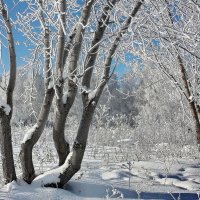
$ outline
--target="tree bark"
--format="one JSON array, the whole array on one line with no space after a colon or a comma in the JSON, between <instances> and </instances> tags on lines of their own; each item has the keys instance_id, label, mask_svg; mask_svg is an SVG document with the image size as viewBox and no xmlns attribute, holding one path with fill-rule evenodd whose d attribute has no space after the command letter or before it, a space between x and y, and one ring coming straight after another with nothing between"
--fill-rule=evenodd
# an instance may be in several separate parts
<instances>
[{"instance_id":1,"label":"tree bark","mask_svg":"<svg viewBox=\"0 0 200 200\"><path fill-rule=\"evenodd\" d=\"M1 153L2 161L3 173L5 181L5 183L8 183L14 181L12 180L16 180L16 175L14 163L13 152L12 146L11 129L10 120L10 116L5 113L1 108L0 110L0 135Z\"/></svg>"}]
</instances>

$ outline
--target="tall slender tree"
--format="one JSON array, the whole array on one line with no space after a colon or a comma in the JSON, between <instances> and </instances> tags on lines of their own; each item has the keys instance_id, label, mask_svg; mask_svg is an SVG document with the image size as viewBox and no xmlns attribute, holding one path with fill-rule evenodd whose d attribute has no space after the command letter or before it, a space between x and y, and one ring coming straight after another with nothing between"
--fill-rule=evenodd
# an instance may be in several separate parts
<instances>
[{"instance_id":1,"label":"tall slender tree","mask_svg":"<svg viewBox=\"0 0 200 200\"><path fill-rule=\"evenodd\" d=\"M13 110L13 92L15 87L16 75L16 66L17 68L16 59L15 44L13 34L12 27L6 6L3 0L1 0L0 3L0 9L4 24L8 46L9 57L10 65L9 80L4 92L5 94L5 99L0 99L0 139L2 159L3 169L4 178L6 183L16 180L16 175L13 156L12 140L11 129L11 121Z\"/></svg>"}]
</instances>

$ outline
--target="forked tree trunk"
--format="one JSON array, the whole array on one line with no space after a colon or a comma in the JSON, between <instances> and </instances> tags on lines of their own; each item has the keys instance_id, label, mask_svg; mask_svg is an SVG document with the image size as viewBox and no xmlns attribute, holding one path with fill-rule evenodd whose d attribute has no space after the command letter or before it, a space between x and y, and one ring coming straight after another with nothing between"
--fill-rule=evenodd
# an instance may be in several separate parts
<instances>
[{"instance_id":1,"label":"forked tree trunk","mask_svg":"<svg viewBox=\"0 0 200 200\"><path fill-rule=\"evenodd\" d=\"M37 142L41 135L44 129L49 114L53 99L54 95L54 89L52 88L47 90L45 96L40 113L38 119L34 128L27 133L26 134L24 140L21 145L20 155L20 159L22 168L23 178L27 183L31 183L32 181L35 177L35 172L32 157L32 150L34 146Z\"/></svg>"},{"instance_id":2,"label":"forked tree trunk","mask_svg":"<svg viewBox=\"0 0 200 200\"><path fill-rule=\"evenodd\" d=\"M3 174L5 179L5 183L8 183L14 180L16 180L16 176L14 162L13 155L12 142L11 133L10 116L8 115L0 108L0 138L1 152L2 164L3 170Z\"/></svg>"},{"instance_id":3,"label":"forked tree trunk","mask_svg":"<svg viewBox=\"0 0 200 200\"><path fill-rule=\"evenodd\" d=\"M58 74L58 75L61 74L61 80L63 78L62 73L59 73L62 70L63 65L66 64L68 68L69 77L68 78L68 90L65 98L66 98L64 102L63 101L63 88L62 84L58 84L57 88L57 93L59 97L59 99L57 99L57 107L56 116L54 121L53 136L54 142L59 158L59 166L61 166L65 161L69 153L69 145L67 141L65 139L65 131L64 133L66 119L71 108L74 102L77 92L76 73L77 75L77 65L79 58L80 53L84 34L86 29L82 26L86 26L88 22L91 12L92 7L95 1L96 0L92 0L87 2L86 2L82 12L81 15L80 20L77 27L76 28L75 33L71 34L73 35L72 44L69 61L67 63L63 63L60 67L58 64L58 69L60 69L61 67L61 70L58 70ZM62 58L65 62L66 57L64 54ZM62 33L62 34L64 38L64 33Z\"/></svg>"},{"instance_id":4,"label":"forked tree trunk","mask_svg":"<svg viewBox=\"0 0 200 200\"><path fill-rule=\"evenodd\" d=\"M72 85L70 86L72 95L70 96L69 91L68 94L70 97L66 97L66 102L61 102L61 106L62 108L56 110L53 126L53 138L55 147L58 154L59 160L59 166L61 166L65 161L67 157L70 152L70 146L66 139L65 138L65 127L66 119L73 103L76 95L77 89L77 87L74 83L74 88ZM63 61L62 65L64 65L65 64L69 54L71 48L73 44L73 42L75 35L75 29L72 34L69 38L70 38L70 40L66 45L64 50Z\"/></svg>"},{"instance_id":5,"label":"forked tree trunk","mask_svg":"<svg viewBox=\"0 0 200 200\"><path fill-rule=\"evenodd\" d=\"M64 112L57 111L55 120L53 133L54 143L56 147L59 158L59 166L61 166L65 161L69 153L69 145L66 141L64 137L65 122L69 111L74 101L77 92L77 88L73 81L69 80L68 85L69 90L68 93L66 104L63 105L64 109L63 108ZM93 67L95 63L97 55L98 55L99 43L102 39L107 26L108 26L109 20L110 19L109 14L115 4L116 4L117 0L113 0L106 2L109 4L104 7L102 16L101 17L99 21L97 29L95 32L91 47L92 49L88 54L86 58L87 62L88 63L84 66L85 74L83 78L83 84L82 82L83 87L88 88L90 87L88 80L90 80L92 75L93 69ZM89 16L88 14L86 15L86 13L90 12L91 6L92 4L87 6L83 13L83 15L87 16L85 19L84 23L87 23ZM75 74L75 67L71 68L71 72ZM77 58L75 59L78 60L78 53L76 53ZM80 51L80 46L78 47L79 53ZM82 41L79 41L79 45L81 44ZM77 32L76 34L80 34L80 31L79 33Z\"/></svg>"}]
</instances>

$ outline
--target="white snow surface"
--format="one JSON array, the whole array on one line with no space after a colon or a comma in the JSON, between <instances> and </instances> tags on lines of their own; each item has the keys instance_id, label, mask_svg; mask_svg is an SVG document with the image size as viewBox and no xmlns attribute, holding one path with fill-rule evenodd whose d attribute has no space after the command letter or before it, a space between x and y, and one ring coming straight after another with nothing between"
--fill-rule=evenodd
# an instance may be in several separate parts
<instances>
[{"instance_id":1,"label":"white snow surface","mask_svg":"<svg viewBox=\"0 0 200 200\"><path fill-rule=\"evenodd\" d=\"M88 96L89 100L90 100L94 99L97 91L97 89L93 89L95 90L91 90L88 94Z\"/></svg>"},{"instance_id":2,"label":"white snow surface","mask_svg":"<svg viewBox=\"0 0 200 200\"><path fill-rule=\"evenodd\" d=\"M35 147L35 153L33 150L33 161L35 166L36 174L41 174L35 179L31 185L27 184L20 179L7 185L3 186L3 181L2 168L0 171L0 200L66 200L80 200L111 199L123 196L124 199L138 200L200 200L197 193L200 193L200 154L195 154L195 157L188 153L189 157L173 157L163 153L163 157L157 157L157 151L147 160L140 160L132 158L128 159L120 154L121 147L113 146L99 146L95 145L94 147L88 146L85 153L81 169L66 185L64 189L48 188L43 186L51 181L56 184L59 180L59 176L68 165L68 161L72 155L71 153L62 167L55 168L57 165L57 155L54 148L53 141L48 139L52 137L52 132L46 131L47 135L43 135L43 139L38 141L40 145ZM23 138L22 131L17 134L13 134L13 143L14 155L16 163L16 169L19 179L21 171L18 160L20 148L20 142ZM158 143L156 146L157 149L168 149L168 143ZM182 150L193 152L193 146L185 145ZM129 161L132 163L131 170L124 167ZM121 138L120 142L128 143L129 141ZM44 138L48 141L44 143ZM135 153L133 150L129 153ZM130 188L129 185L129 178L130 180ZM0 166L2 165L0 159Z\"/></svg>"},{"instance_id":3,"label":"white snow surface","mask_svg":"<svg viewBox=\"0 0 200 200\"><path fill-rule=\"evenodd\" d=\"M136 200L136 199L145 200L199 200L198 194L200 190L200 165L191 160L180 160L158 161L154 160L146 161L136 161L133 163L133 167L131 171L121 168L122 165L127 163L115 163L105 164L99 160L85 159L81 171L75 175L71 181L63 189L47 188L42 186L50 181L57 183L59 174L68 165L68 161L72 155L70 153L64 165L56 169L51 170L37 177L30 186L21 180L7 184L7 185L0 189L0 199L19 200L23 200L28 199L33 200L44 199L52 200L56 199L77 200L114 199L122 198ZM131 184L129 189L128 185L130 176Z\"/></svg>"},{"instance_id":4,"label":"white snow surface","mask_svg":"<svg viewBox=\"0 0 200 200\"><path fill-rule=\"evenodd\" d=\"M31 139L32 136L34 131L36 130L37 127L38 129L38 125L36 124L30 128L25 135L23 139L22 143L24 143L30 139Z\"/></svg>"},{"instance_id":5,"label":"white snow surface","mask_svg":"<svg viewBox=\"0 0 200 200\"><path fill-rule=\"evenodd\" d=\"M118 143L125 142L132 142L132 139L128 138L127 139L123 139L117 140Z\"/></svg>"},{"instance_id":6,"label":"white snow surface","mask_svg":"<svg viewBox=\"0 0 200 200\"><path fill-rule=\"evenodd\" d=\"M54 83L53 79L51 79L48 86L48 89L50 89L54 87Z\"/></svg>"},{"instance_id":7,"label":"white snow surface","mask_svg":"<svg viewBox=\"0 0 200 200\"><path fill-rule=\"evenodd\" d=\"M6 115L10 115L9 114L11 110L10 106L8 105L2 97L0 97L0 108L2 108L6 114Z\"/></svg>"}]
</instances>

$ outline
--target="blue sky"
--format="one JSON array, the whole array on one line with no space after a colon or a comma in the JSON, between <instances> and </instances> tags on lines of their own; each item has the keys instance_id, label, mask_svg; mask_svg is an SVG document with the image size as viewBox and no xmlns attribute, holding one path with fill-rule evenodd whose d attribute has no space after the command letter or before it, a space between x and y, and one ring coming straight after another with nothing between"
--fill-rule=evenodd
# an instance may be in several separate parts
<instances>
[{"instance_id":1,"label":"blue sky","mask_svg":"<svg viewBox=\"0 0 200 200\"><path fill-rule=\"evenodd\" d=\"M125 64L120 61L116 69L116 73L120 75L118 76L122 76L127 73L128 73L130 69L126 66L135 62L139 62L142 63L142 59L138 57L133 55L134 54L127 53L125 57L127 58L125 59L128 64ZM9 12L11 19L16 19L16 14L17 12L21 12L25 9L26 5L26 2L23 2L23 0L19 1L15 6L12 0L5 0L6 5L8 6ZM22 57L24 57L28 56L28 52L27 48L24 47L24 45L16 45L17 63L17 65L18 67L23 65L24 63L22 59ZM170 7L170 9L173 15L173 21L176 22L180 21L181 19L179 15L178 16L177 8L175 4L171 4ZM4 62L4 63L7 67L7 69L9 69L9 65L8 52L5 48L2 53L4 55L2 55ZM23 42L24 38L23 39L22 33L20 33L14 30L13 32L14 34L15 41L19 42ZM155 39L153 39L151 43L159 48L159 41ZM85 0L77 0L78 4L83 5ZM2 73L2 66L0 66L0 73ZM139 44L134 44L137 45Z\"/></svg>"},{"instance_id":2,"label":"blue sky","mask_svg":"<svg viewBox=\"0 0 200 200\"><path fill-rule=\"evenodd\" d=\"M17 19L16 18L16 13L18 12L22 12L25 8L26 3L22 2L20 2L17 4L15 6L12 0L4 0L5 4L8 6L8 10L10 18L13 20ZM17 57L17 66L20 66L24 64L21 58L27 55L27 50L21 45L15 45ZM9 58L8 49L4 48L2 48L2 58L6 68L6 70L9 70ZM15 41L18 42L23 42L23 39L22 34L18 32L14 29L13 28L13 33ZM0 75L2 72L2 67L0 64Z\"/></svg>"}]
</instances>

